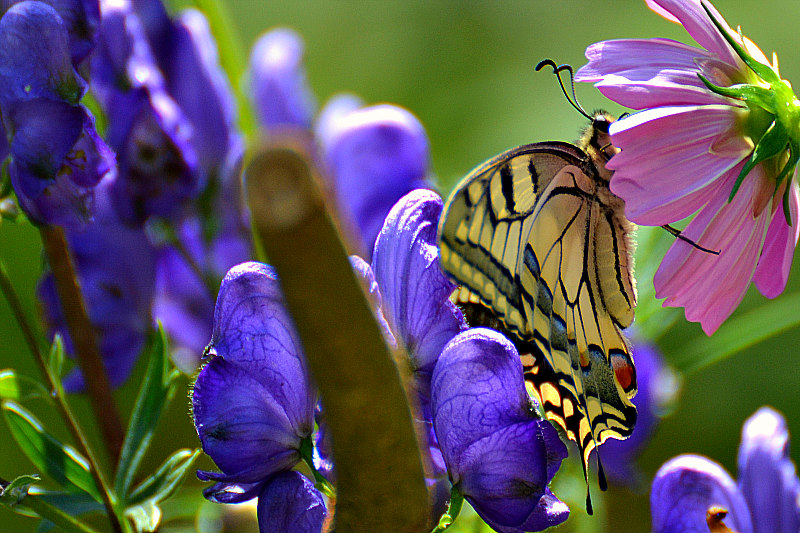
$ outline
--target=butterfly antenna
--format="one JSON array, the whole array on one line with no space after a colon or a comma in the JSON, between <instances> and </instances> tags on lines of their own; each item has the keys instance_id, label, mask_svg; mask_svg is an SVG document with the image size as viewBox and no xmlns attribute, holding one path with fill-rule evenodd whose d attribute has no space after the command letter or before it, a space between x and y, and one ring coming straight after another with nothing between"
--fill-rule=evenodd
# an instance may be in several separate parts
<instances>
[{"instance_id":1,"label":"butterfly antenna","mask_svg":"<svg viewBox=\"0 0 800 533\"><path fill-rule=\"evenodd\" d=\"M591 121L593 117L586 112L578 102L575 92L573 68L568 64L557 65L552 59L544 59L538 63L535 69L537 72L546 66L549 66L553 68L553 74L557 77L563 93L571 105L580 113ZM568 71L570 76L571 96L567 91L561 75L562 71Z\"/></svg>"},{"instance_id":2,"label":"butterfly antenna","mask_svg":"<svg viewBox=\"0 0 800 533\"><path fill-rule=\"evenodd\" d=\"M678 239L689 244L700 251L714 255L719 255L720 251L716 250L712 250L704 247L695 242L682 234L680 230L674 228L668 224L660 226L671 234Z\"/></svg>"}]
</instances>

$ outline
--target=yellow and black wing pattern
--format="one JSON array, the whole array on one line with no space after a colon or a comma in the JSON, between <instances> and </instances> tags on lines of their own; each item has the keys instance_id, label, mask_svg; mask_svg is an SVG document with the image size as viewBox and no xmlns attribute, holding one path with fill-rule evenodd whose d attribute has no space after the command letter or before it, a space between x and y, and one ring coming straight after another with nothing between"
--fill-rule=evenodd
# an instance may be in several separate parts
<instances>
[{"instance_id":1,"label":"yellow and black wing pattern","mask_svg":"<svg viewBox=\"0 0 800 533\"><path fill-rule=\"evenodd\" d=\"M475 169L459 184L448 199L439 226L440 261L445 272L460 285L458 301L483 305L520 347L527 381L531 383L548 418L561 425L569 438L577 443L586 475L591 450L608 438L624 439L632 433L637 412L630 400L636 393L635 371L628 342L621 331L632 323L636 297L629 237L633 227L624 217L624 203L607 189L610 174L599 159L590 157L581 149L569 143L549 142L522 146L503 153Z\"/></svg>"}]
</instances>

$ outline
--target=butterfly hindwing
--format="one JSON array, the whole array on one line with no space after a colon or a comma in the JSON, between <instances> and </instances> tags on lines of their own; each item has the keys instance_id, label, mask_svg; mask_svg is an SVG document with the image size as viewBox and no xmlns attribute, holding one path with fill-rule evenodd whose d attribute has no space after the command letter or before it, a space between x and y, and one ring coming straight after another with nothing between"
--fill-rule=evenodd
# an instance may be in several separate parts
<instances>
[{"instance_id":1,"label":"butterfly hindwing","mask_svg":"<svg viewBox=\"0 0 800 533\"><path fill-rule=\"evenodd\" d=\"M629 224L622 214L623 202L609 192L607 183L584 151L569 143L551 142L523 146L504 153L475 169L458 185L446 204L439 231L441 263L445 271L462 287L461 297L488 307L501 325L535 356L523 356L527 379L531 382L548 417L558 423L578 445L586 468L591 450L608 438L624 438L631 433L637 413L629 399L636 393L635 376L629 346L621 330L631 324L636 298L628 240Z\"/></svg>"}]
</instances>

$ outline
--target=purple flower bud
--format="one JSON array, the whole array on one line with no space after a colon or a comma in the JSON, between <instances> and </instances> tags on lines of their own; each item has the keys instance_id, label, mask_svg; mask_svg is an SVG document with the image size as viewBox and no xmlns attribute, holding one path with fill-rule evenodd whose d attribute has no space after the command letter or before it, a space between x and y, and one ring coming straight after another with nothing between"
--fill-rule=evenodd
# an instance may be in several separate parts
<instances>
[{"instance_id":1,"label":"purple flower bud","mask_svg":"<svg viewBox=\"0 0 800 533\"><path fill-rule=\"evenodd\" d=\"M309 130L316 107L315 99L308 85L303 64L304 45L301 38L294 31L287 28L276 28L260 36L250 54L250 88L252 97L260 123L268 130L295 129Z\"/></svg>"},{"instance_id":2,"label":"purple flower bud","mask_svg":"<svg viewBox=\"0 0 800 533\"><path fill-rule=\"evenodd\" d=\"M286 310L275 273L266 265L251 262L234 267L224 278L218 296L214 317L214 331L208 351L213 357L199 374L193 390L192 401L195 424L204 450L223 472L218 474L202 473L205 478L231 483L250 484L265 480L277 472L291 469L300 459L301 440L311 437L314 427L314 410L316 395L296 332Z\"/></svg>"},{"instance_id":3,"label":"purple flower bud","mask_svg":"<svg viewBox=\"0 0 800 533\"><path fill-rule=\"evenodd\" d=\"M434 426L451 481L484 520L495 530L504 533L542 530L565 521L570 510L550 492L548 485L567 453L566 448L549 422L538 417L525 389L522 367L518 354L512 343L495 330L474 328L461 333L446 345L433 372L431 404Z\"/></svg>"},{"instance_id":4,"label":"purple flower bud","mask_svg":"<svg viewBox=\"0 0 800 533\"><path fill-rule=\"evenodd\" d=\"M299 533L321 533L326 512L325 504L321 494L307 478L298 472L291 471L277 474L266 483L260 494L257 509L260 533L286 532Z\"/></svg>"},{"instance_id":5,"label":"purple flower bud","mask_svg":"<svg viewBox=\"0 0 800 533\"><path fill-rule=\"evenodd\" d=\"M323 148L324 158L330 170L337 201L342 210L358 231L363 249L369 253L372 249L377 235L387 214L398 198L415 189L428 187L425 181L430 163L429 146L425 130L419 120L406 110L396 106L385 104L356 110L327 125Z\"/></svg>"}]
</instances>

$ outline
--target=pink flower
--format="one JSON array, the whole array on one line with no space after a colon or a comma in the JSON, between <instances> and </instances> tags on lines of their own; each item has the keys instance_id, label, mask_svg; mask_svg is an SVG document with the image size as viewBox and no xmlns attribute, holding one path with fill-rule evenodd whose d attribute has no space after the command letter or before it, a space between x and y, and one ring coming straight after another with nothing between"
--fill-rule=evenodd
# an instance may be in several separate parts
<instances>
[{"instance_id":1,"label":"pink flower","mask_svg":"<svg viewBox=\"0 0 800 533\"><path fill-rule=\"evenodd\" d=\"M800 104L787 82L778 75L777 58L772 66L755 44L731 30L711 4L697 0L646 0L651 9L682 24L703 49L666 39L631 39L600 42L586 48L589 63L579 70L575 80L593 82L605 96L623 105L640 111L611 124L612 143L621 150L606 165L615 172L610 189L625 201L627 218L642 225L666 225L696 214L681 234L706 249L720 251L717 256L676 238L654 277L657 298L666 298L664 305L684 307L687 320L700 322L706 334L712 334L740 303L752 280L762 294L772 299L785 289L798 234L799 188L792 178L800 151Z\"/></svg>"}]
</instances>

